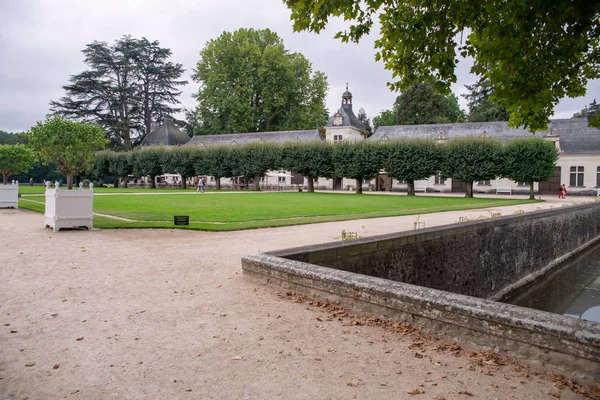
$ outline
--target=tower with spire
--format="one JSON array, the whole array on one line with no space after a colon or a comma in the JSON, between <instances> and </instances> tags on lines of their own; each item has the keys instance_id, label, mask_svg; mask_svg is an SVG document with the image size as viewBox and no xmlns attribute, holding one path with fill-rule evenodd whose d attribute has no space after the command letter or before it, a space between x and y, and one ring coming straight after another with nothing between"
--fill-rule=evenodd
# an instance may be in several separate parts
<instances>
[{"instance_id":1,"label":"tower with spire","mask_svg":"<svg viewBox=\"0 0 600 400\"><path fill-rule=\"evenodd\" d=\"M366 129L365 125L356 117L352 109L352 94L348 89L348 84L346 84L346 90L342 95L342 102L341 106L335 114L329 118L325 126L326 132L326 140L333 142L364 140L364 135L363 133Z\"/></svg>"}]
</instances>

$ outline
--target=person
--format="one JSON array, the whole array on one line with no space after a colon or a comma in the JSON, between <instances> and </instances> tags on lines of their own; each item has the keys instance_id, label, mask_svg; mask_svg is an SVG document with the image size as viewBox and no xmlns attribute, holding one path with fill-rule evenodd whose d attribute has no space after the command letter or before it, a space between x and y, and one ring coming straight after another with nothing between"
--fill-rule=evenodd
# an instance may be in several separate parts
<instances>
[{"instance_id":1,"label":"person","mask_svg":"<svg viewBox=\"0 0 600 400\"><path fill-rule=\"evenodd\" d=\"M30 186L33 186L33 179L34 178L30 177L30 182L29 180Z\"/></svg>"},{"instance_id":2,"label":"person","mask_svg":"<svg viewBox=\"0 0 600 400\"><path fill-rule=\"evenodd\" d=\"M202 177L200 180L201 193L204 193L204 180Z\"/></svg>"},{"instance_id":3,"label":"person","mask_svg":"<svg viewBox=\"0 0 600 400\"><path fill-rule=\"evenodd\" d=\"M201 183L200 178L197 182L196 192L198 192L199 191L201 187Z\"/></svg>"},{"instance_id":4,"label":"person","mask_svg":"<svg viewBox=\"0 0 600 400\"><path fill-rule=\"evenodd\" d=\"M562 199L566 199L565 194L566 196L567 190L565 184L562 184L561 189L561 191Z\"/></svg>"}]
</instances>

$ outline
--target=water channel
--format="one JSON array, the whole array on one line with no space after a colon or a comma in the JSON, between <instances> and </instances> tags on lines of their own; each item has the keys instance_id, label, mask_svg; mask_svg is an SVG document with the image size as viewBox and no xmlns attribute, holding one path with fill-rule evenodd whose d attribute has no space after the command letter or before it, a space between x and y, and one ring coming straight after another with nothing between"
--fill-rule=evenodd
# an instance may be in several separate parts
<instances>
[{"instance_id":1,"label":"water channel","mask_svg":"<svg viewBox=\"0 0 600 400\"><path fill-rule=\"evenodd\" d=\"M572 317L600 323L600 244L551 274L528 290L507 301L507 303L550 312Z\"/></svg>"}]
</instances>

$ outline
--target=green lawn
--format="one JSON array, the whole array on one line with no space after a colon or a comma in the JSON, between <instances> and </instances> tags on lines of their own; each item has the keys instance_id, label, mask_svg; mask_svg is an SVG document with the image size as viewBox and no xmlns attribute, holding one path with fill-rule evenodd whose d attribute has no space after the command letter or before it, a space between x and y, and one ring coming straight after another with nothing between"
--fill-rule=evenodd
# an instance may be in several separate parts
<instances>
[{"instance_id":1,"label":"green lawn","mask_svg":"<svg viewBox=\"0 0 600 400\"><path fill-rule=\"evenodd\" d=\"M190 226L180 228L216 231L222 231L303 224L391 216L421 214L444 211L474 209L528 203L533 201L514 199L494 199L416 196L360 195L333 193L301 193L209 192L205 194L197 194L191 190L109 189L95 189L94 212L132 220L126 221L100 216L94 216L94 226L98 228L174 228L173 215L189 215ZM20 188L22 194L40 194L40 196L28 196L20 198L19 207L43 213L43 188L25 186Z\"/></svg>"}]
</instances>

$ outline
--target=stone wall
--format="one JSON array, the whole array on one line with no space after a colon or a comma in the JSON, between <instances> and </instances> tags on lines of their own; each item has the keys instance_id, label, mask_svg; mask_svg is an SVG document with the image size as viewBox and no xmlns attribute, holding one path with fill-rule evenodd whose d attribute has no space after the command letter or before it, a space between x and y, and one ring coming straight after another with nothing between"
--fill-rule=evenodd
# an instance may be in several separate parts
<instances>
[{"instance_id":1,"label":"stone wall","mask_svg":"<svg viewBox=\"0 0 600 400\"><path fill-rule=\"evenodd\" d=\"M482 298L496 298L510 286L554 262L563 258L586 243L600 235L600 202L583 205L560 208L461 223L409 232L404 232L355 240L287 250L271 253L278 256L346 271Z\"/></svg>"}]
</instances>

